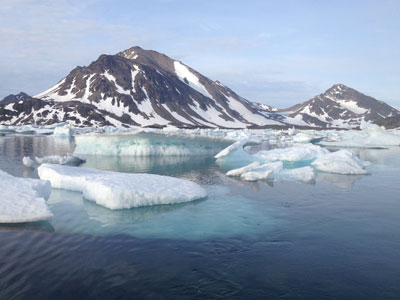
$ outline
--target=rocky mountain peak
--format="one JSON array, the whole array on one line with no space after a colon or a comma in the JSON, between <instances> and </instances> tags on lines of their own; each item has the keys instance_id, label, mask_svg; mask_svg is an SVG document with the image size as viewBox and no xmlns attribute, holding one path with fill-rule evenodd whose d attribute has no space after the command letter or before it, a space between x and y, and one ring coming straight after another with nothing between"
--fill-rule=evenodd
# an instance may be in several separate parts
<instances>
[{"instance_id":1,"label":"rocky mountain peak","mask_svg":"<svg viewBox=\"0 0 400 300\"><path fill-rule=\"evenodd\" d=\"M309 100L289 108L283 111L288 111L290 116L294 118L301 119L309 125L313 125L327 127L357 127L363 121L374 121L399 114L397 110L383 102L369 96L363 94L358 91L343 84L335 84L324 93L316 96Z\"/></svg>"},{"instance_id":2,"label":"rocky mountain peak","mask_svg":"<svg viewBox=\"0 0 400 300\"><path fill-rule=\"evenodd\" d=\"M0 104L6 104L22 100L26 99L30 97L29 95L23 92L21 92L17 94L11 94L7 96L1 100L0 99Z\"/></svg>"}]
</instances>

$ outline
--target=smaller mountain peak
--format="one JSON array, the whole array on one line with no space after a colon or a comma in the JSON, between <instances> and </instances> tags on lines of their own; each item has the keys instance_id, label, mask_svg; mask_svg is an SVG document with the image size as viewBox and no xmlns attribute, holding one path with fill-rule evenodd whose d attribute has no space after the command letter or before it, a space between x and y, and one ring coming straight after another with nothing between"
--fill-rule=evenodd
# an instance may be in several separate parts
<instances>
[{"instance_id":1,"label":"smaller mountain peak","mask_svg":"<svg viewBox=\"0 0 400 300\"><path fill-rule=\"evenodd\" d=\"M3 104L10 103L26 99L31 97L29 95L23 92L19 92L18 94L11 94L5 97L4 99L0 100L0 103Z\"/></svg>"},{"instance_id":2,"label":"smaller mountain peak","mask_svg":"<svg viewBox=\"0 0 400 300\"><path fill-rule=\"evenodd\" d=\"M351 89L347 86L339 83L340 84L335 84L330 88L327 90L326 90L325 94L340 94L346 91L350 90Z\"/></svg>"},{"instance_id":3,"label":"smaller mountain peak","mask_svg":"<svg viewBox=\"0 0 400 300\"><path fill-rule=\"evenodd\" d=\"M339 83L340 84L335 84L330 88L333 89L340 89L338 90L343 89L348 89L349 87L343 84Z\"/></svg>"},{"instance_id":4,"label":"smaller mountain peak","mask_svg":"<svg viewBox=\"0 0 400 300\"><path fill-rule=\"evenodd\" d=\"M146 51L147 50L145 50L138 46L134 46L130 48L125 50L118 53L116 54L119 56L121 56L128 59L137 59L139 55Z\"/></svg>"}]
</instances>

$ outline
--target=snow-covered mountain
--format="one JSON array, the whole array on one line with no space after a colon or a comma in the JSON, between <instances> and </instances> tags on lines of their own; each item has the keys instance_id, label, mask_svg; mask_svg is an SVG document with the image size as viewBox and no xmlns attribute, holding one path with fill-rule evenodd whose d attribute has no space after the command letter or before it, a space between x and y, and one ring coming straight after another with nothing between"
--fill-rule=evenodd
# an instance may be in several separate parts
<instances>
[{"instance_id":1,"label":"snow-covered mountain","mask_svg":"<svg viewBox=\"0 0 400 300\"><path fill-rule=\"evenodd\" d=\"M17 102L0 108L1 122L5 124L49 124L57 122L69 122L76 126L88 125L97 126L109 125L122 126L151 126L156 127L170 125L181 127L207 127L240 128L271 125L283 125L279 120L282 116L264 111L238 95L218 81L213 81L179 61L170 58L163 54L138 47L134 47L114 55L103 55L86 67L77 67L53 87L21 103Z\"/></svg>"},{"instance_id":2,"label":"snow-covered mountain","mask_svg":"<svg viewBox=\"0 0 400 300\"><path fill-rule=\"evenodd\" d=\"M398 110L381 101L376 100L342 84L336 84L330 88L323 94L321 94L305 102L298 104L287 109L279 110L288 117L298 121L300 124L321 127L340 127L345 128L358 127L362 121L373 122L385 118L400 115Z\"/></svg>"},{"instance_id":3,"label":"snow-covered mountain","mask_svg":"<svg viewBox=\"0 0 400 300\"><path fill-rule=\"evenodd\" d=\"M400 114L398 110L384 103L341 84L335 85L324 93L304 102L289 108L280 110L265 104L248 101L218 81L211 80L183 63L158 52L137 47L133 47L114 55L102 55L87 67L77 67L55 85L32 98L23 93L6 97L0 104L0 124L11 125L21 125L28 124L45 125L63 122L68 122L75 126L103 126L108 125L120 127L139 126L159 127L172 126L187 128L209 127L230 128L260 128L274 126L351 127L358 127L362 120L372 121Z\"/></svg>"}]
</instances>

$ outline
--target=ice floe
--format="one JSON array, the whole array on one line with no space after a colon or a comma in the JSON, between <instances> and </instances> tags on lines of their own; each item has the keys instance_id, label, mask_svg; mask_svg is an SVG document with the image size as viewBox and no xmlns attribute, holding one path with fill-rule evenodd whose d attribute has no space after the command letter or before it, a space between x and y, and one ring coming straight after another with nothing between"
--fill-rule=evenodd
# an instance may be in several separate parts
<instances>
[{"instance_id":1,"label":"ice floe","mask_svg":"<svg viewBox=\"0 0 400 300\"><path fill-rule=\"evenodd\" d=\"M84 198L110 209L127 209L135 207L154 205L179 203L191 201L207 197L207 193L205 189L193 182L186 180L173 177L150 174L126 173L113 172L94 169L81 168L57 165L43 164L38 168L38 172L41 179L46 179L50 181L53 188L57 188L82 192Z\"/></svg>"},{"instance_id":2,"label":"ice floe","mask_svg":"<svg viewBox=\"0 0 400 300\"><path fill-rule=\"evenodd\" d=\"M47 205L45 200L49 197L51 190L50 182L36 179L14 177L0 170L0 188L1 192L0 203L0 223L20 223L31 222L50 219L52 214Z\"/></svg>"},{"instance_id":3,"label":"ice floe","mask_svg":"<svg viewBox=\"0 0 400 300\"><path fill-rule=\"evenodd\" d=\"M281 162L275 162L273 163L268 163L251 169L249 168L241 175L241 179L245 180L246 181L254 181L266 179L272 175L270 174L275 174L280 173L283 167L283 163Z\"/></svg>"},{"instance_id":4,"label":"ice floe","mask_svg":"<svg viewBox=\"0 0 400 300\"><path fill-rule=\"evenodd\" d=\"M58 155L54 155L42 157L35 157L35 160L37 164L45 164L45 163L49 164L53 164L68 165L77 166L85 162L86 160L85 158L80 156L69 154L62 156Z\"/></svg>"},{"instance_id":5,"label":"ice floe","mask_svg":"<svg viewBox=\"0 0 400 300\"><path fill-rule=\"evenodd\" d=\"M22 161L24 166L28 167L29 168L33 168L35 163L30 157L23 157L23 160Z\"/></svg>"},{"instance_id":6,"label":"ice floe","mask_svg":"<svg viewBox=\"0 0 400 300\"><path fill-rule=\"evenodd\" d=\"M278 173L276 178L277 180L286 181L298 181L302 182L307 183L313 182L315 179L315 173L313 168L309 166L304 167L291 169L284 169L280 172Z\"/></svg>"},{"instance_id":7,"label":"ice floe","mask_svg":"<svg viewBox=\"0 0 400 300\"><path fill-rule=\"evenodd\" d=\"M217 153L233 142L220 139L215 139L204 137L192 137L184 135L169 135L139 132L135 134L130 133L122 134L86 134L75 137L76 147L74 154L83 155L97 155L130 156L168 156L173 155L177 156L208 155Z\"/></svg>"},{"instance_id":8,"label":"ice floe","mask_svg":"<svg viewBox=\"0 0 400 300\"><path fill-rule=\"evenodd\" d=\"M237 176L241 176L242 174L254 169L260 166L260 163L258 162L254 162L250 164L243 167L231 170L226 173L227 176L231 176L233 177Z\"/></svg>"},{"instance_id":9,"label":"ice floe","mask_svg":"<svg viewBox=\"0 0 400 300\"><path fill-rule=\"evenodd\" d=\"M369 162L361 160L351 152L347 150L340 150L338 151L329 153L318 158L314 161L311 165L319 171L324 172L340 174L359 175L368 173L364 168L370 165Z\"/></svg>"},{"instance_id":10,"label":"ice floe","mask_svg":"<svg viewBox=\"0 0 400 300\"><path fill-rule=\"evenodd\" d=\"M72 136L74 134L74 130L68 123L67 125L61 126L55 128L53 134L54 136L67 137Z\"/></svg>"},{"instance_id":11,"label":"ice floe","mask_svg":"<svg viewBox=\"0 0 400 300\"><path fill-rule=\"evenodd\" d=\"M215 155L216 160L217 159L222 158L227 156L231 153L241 148L243 148L244 144L247 142L247 138L246 140L240 140L235 142L224 149Z\"/></svg>"},{"instance_id":12,"label":"ice floe","mask_svg":"<svg viewBox=\"0 0 400 300\"><path fill-rule=\"evenodd\" d=\"M329 151L316 145L310 144L303 144L305 145L283 148L279 148L267 151L261 151L253 155L256 159L261 160L266 162L268 161L272 162L273 161L287 161L291 162L312 160L320 156L328 153Z\"/></svg>"}]
</instances>

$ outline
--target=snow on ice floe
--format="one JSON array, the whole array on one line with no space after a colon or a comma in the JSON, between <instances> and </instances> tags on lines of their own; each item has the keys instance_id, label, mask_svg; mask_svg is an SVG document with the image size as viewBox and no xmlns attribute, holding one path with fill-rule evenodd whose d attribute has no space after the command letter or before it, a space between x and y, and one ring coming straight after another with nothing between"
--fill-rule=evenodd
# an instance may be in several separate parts
<instances>
[{"instance_id":1,"label":"snow on ice floe","mask_svg":"<svg viewBox=\"0 0 400 300\"><path fill-rule=\"evenodd\" d=\"M52 214L47 205L45 200L50 196L51 190L50 182L36 179L14 177L0 170L0 188L1 192L0 203L0 223L20 223L31 222L50 219Z\"/></svg>"},{"instance_id":2,"label":"snow on ice floe","mask_svg":"<svg viewBox=\"0 0 400 300\"><path fill-rule=\"evenodd\" d=\"M43 164L38 168L38 172L41 179L46 179L50 181L53 188L57 188L82 192L84 198L110 209L127 209L136 207L187 202L207 197L207 191L197 184L190 181L173 177L150 174L138 174L113 172L94 169L81 168L47 164Z\"/></svg>"},{"instance_id":3,"label":"snow on ice floe","mask_svg":"<svg viewBox=\"0 0 400 300\"><path fill-rule=\"evenodd\" d=\"M329 153L318 158L314 161L311 165L319 171L324 172L340 174L359 175L365 174L368 172L364 169L371 164L366 161L360 159L348 150L340 150L338 151Z\"/></svg>"}]
</instances>

